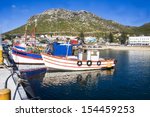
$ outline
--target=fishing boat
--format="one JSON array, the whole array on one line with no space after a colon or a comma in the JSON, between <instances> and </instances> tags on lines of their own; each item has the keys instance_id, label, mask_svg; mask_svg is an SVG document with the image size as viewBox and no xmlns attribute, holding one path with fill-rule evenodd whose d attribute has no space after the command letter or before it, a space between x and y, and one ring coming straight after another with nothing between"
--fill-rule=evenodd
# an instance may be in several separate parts
<instances>
[{"instance_id":1,"label":"fishing boat","mask_svg":"<svg viewBox=\"0 0 150 117\"><path fill-rule=\"evenodd\" d=\"M18 50L25 51L26 49L26 44L14 44L13 48L17 49Z\"/></svg>"},{"instance_id":2,"label":"fishing boat","mask_svg":"<svg viewBox=\"0 0 150 117\"><path fill-rule=\"evenodd\" d=\"M39 54L27 52L13 48L12 47L12 52L11 54L13 59L17 66L20 71L25 71L31 69L29 70L41 69L39 68L44 68L45 66L42 59L41 55Z\"/></svg>"},{"instance_id":3,"label":"fishing boat","mask_svg":"<svg viewBox=\"0 0 150 117\"><path fill-rule=\"evenodd\" d=\"M73 71L84 70L88 70L105 69L110 69L114 67L116 63L116 60L114 59L108 59L100 58L99 55L100 55L99 50L90 48L85 50L87 51L84 54L83 51L86 51L80 48L77 56L68 55L64 56L56 56L52 54L42 53L41 53L45 66L50 68L62 70Z\"/></svg>"},{"instance_id":4,"label":"fishing boat","mask_svg":"<svg viewBox=\"0 0 150 117\"><path fill-rule=\"evenodd\" d=\"M20 64L32 64L39 65L44 64L42 58L40 54L32 53L23 51L13 48L12 49L12 56L15 62L15 63Z\"/></svg>"},{"instance_id":5,"label":"fishing boat","mask_svg":"<svg viewBox=\"0 0 150 117\"><path fill-rule=\"evenodd\" d=\"M39 65L44 64L42 60L42 58L40 54L40 52L43 50L37 46L32 46L28 45L22 46L20 43L19 45L15 45L10 49L12 50L11 54L16 64L30 64Z\"/></svg>"},{"instance_id":6,"label":"fishing boat","mask_svg":"<svg viewBox=\"0 0 150 117\"><path fill-rule=\"evenodd\" d=\"M42 56L40 54L41 51L37 51L40 50L32 47L32 51L28 50L26 46L26 50L21 50L14 47L12 49L12 54L11 54L13 58L13 59L18 66L21 71L24 70L33 69L38 68L38 69L42 67L42 68L46 66L45 65L43 61ZM52 54L56 56L65 56L66 54L70 56L72 55L72 48L71 43L68 47L68 44L55 42L48 45L50 45L50 46L48 46L45 50L46 53L50 53L50 50ZM51 48L49 48L49 47L51 46ZM52 50L54 51L51 51Z\"/></svg>"},{"instance_id":7,"label":"fishing boat","mask_svg":"<svg viewBox=\"0 0 150 117\"><path fill-rule=\"evenodd\" d=\"M27 42L27 28L28 24L27 24L25 29L25 33L23 37L23 38L19 39L22 41L20 42L15 43L13 47L12 48L11 54L14 61L18 66L18 69L22 71L23 70L33 69L37 69L45 67L45 65L44 64L41 56L40 53L42 50L36 45L36 41L35 30L37 23L36 25L36 21L35 20L35 25L32 32L32 35L29 42L29 38Z\"/></svg>"}]
</instances>

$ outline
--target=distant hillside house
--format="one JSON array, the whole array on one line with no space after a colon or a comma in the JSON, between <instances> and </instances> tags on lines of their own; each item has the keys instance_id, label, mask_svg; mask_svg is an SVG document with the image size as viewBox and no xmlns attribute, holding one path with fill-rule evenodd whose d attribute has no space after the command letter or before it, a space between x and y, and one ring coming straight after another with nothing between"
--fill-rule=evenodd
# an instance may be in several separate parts
<instances>
[{"instance_id":1,"label":"distant hillside house","mask_svg":"<svg viewBox=\"0 0 150 117\"><path fill-rule=\"evenodd\" d=\"M150 45L150 36L139 36L137 37L129 37L129 42L128 40L129 45Z\"/></svg>"}]
</instances>

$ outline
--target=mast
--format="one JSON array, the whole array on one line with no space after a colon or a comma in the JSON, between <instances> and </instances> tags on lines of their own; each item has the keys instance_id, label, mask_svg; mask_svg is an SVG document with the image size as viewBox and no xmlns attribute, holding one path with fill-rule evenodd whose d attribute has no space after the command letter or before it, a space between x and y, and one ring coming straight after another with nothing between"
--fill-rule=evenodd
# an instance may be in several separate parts
<instances>
[{"instance_id":1,"label":"mast","mask_svg":"<svg viewBox=\"0 0 150 117\"><path fill-rule=\"evenodd\" d=\"M25 25L25 29L24 40L26 44L27 38L27 30L28 24Z\"/></svg>"},{"instance_id":2,"label":"mast","mask_svg":"<svg viewBox=\"0 0 150 117\"><path fill-rule=\"evenodd\" d=\"M34 40L34 46L36 46L36 33L35 35L37 23L37 19L35 19L34 22L34 27L32 31L32 37Z\"/></svg>"}]
</instances>

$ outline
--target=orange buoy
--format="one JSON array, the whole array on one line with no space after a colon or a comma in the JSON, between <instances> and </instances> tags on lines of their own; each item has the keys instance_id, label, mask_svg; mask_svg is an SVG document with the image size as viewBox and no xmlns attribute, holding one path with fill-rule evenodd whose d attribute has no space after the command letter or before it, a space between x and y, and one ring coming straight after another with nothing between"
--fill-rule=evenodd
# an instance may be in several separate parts
<instances>
[{"instance_id":1,"label":"orange buoy","mask_svg":"<svg viewBox=\"0 0 150 117\"><path fill-rule=\"evenodd\" d=\"M0 89L0 100L11 100L11 90L9 89Z\"/></svg>"},{"instance_id":2,"label":"orange buoy","mask_svg":"<svg viewBox=\"0 0 150 117\"><path fill-rule=\"evenodd\" d=\"M110 64L109 62L107 65L107 68L111 68L112 66L111 62Z\"/></svg>"}]
</instances>

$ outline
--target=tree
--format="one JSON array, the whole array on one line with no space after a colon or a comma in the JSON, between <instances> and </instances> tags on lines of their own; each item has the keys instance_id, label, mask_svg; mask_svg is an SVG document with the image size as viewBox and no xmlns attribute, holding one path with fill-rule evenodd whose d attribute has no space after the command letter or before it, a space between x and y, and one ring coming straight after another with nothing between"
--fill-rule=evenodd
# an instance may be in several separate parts
<instances>
[{"instance_id":1,"label":"tree","mask_svg":"<svg viewBox=\"0 0 150 117\"><path fill-rule=\"evenodd\" d=\"M122 32L120 38L119 39L121 44L126 44L127 38L128 38L126 33L124 32Z\"/></svg>"},{"instance_id":2,"label":"tree","mask_svg":"<svg viewBox=\"0 0 150 117\"><path fill-rule=\"evenodd\" d=\"M53 35L52 31L50 34L51 38Z\"/></svg>"},{"instance_id":3,"label":"tree","mask_svg":"<svg viewBox=\"0 0 150 117\"><path fill-rule=\"evenodd\" d=\"M103 36L104 41L106 42L110 41L107 39L109 38L107 33L104 33Z\"/></svg>"},{"instance_id":4,"label":"tree","mask_svg":"<svg viewBox=\"0 0 150 117\"><path fill-rule=\"evenodd\" d=\"M5 39L11 40L11 38L12 36L8 34L5 34Z\"/></svg>"},{"instance_id":5,"label":"tree","mask_svg":"<svg viewBox=\"0 0 150 117\"><path fill-rule=\"evenodd\" d=\"M82 32L81 31L79 37L83 39L84 39L84 33Z\"/></svg>"},{"instance_id":6,"label":"tree","mask_svg":"<svg viewBox=\"0 0 150 117\"><path fill-rule=\"evenodd\" d=\"M84 43L84 33L82 32L81 31L79 37L82 42L80 43Z\"/></svg>"},{"instance_id":7,"label":"tree","mask_svg":"<svg viewBox=\"0 0 150 117\"><path fill-rule=\"evenodd\" d=\"M109 41L110 43L114 42L114 37L112 33L110 33L109 36Z\"/></svg>"},{"instance_id":8,"label":"tree","mask_svg":"<svg viewBox=\"0 0 150 117\"><path fill-rule=\"evenodd\" d=\"M97 41L98 43L102 37L102 33L98 32L95 34Z\"/></svg>"}]
</instances>

